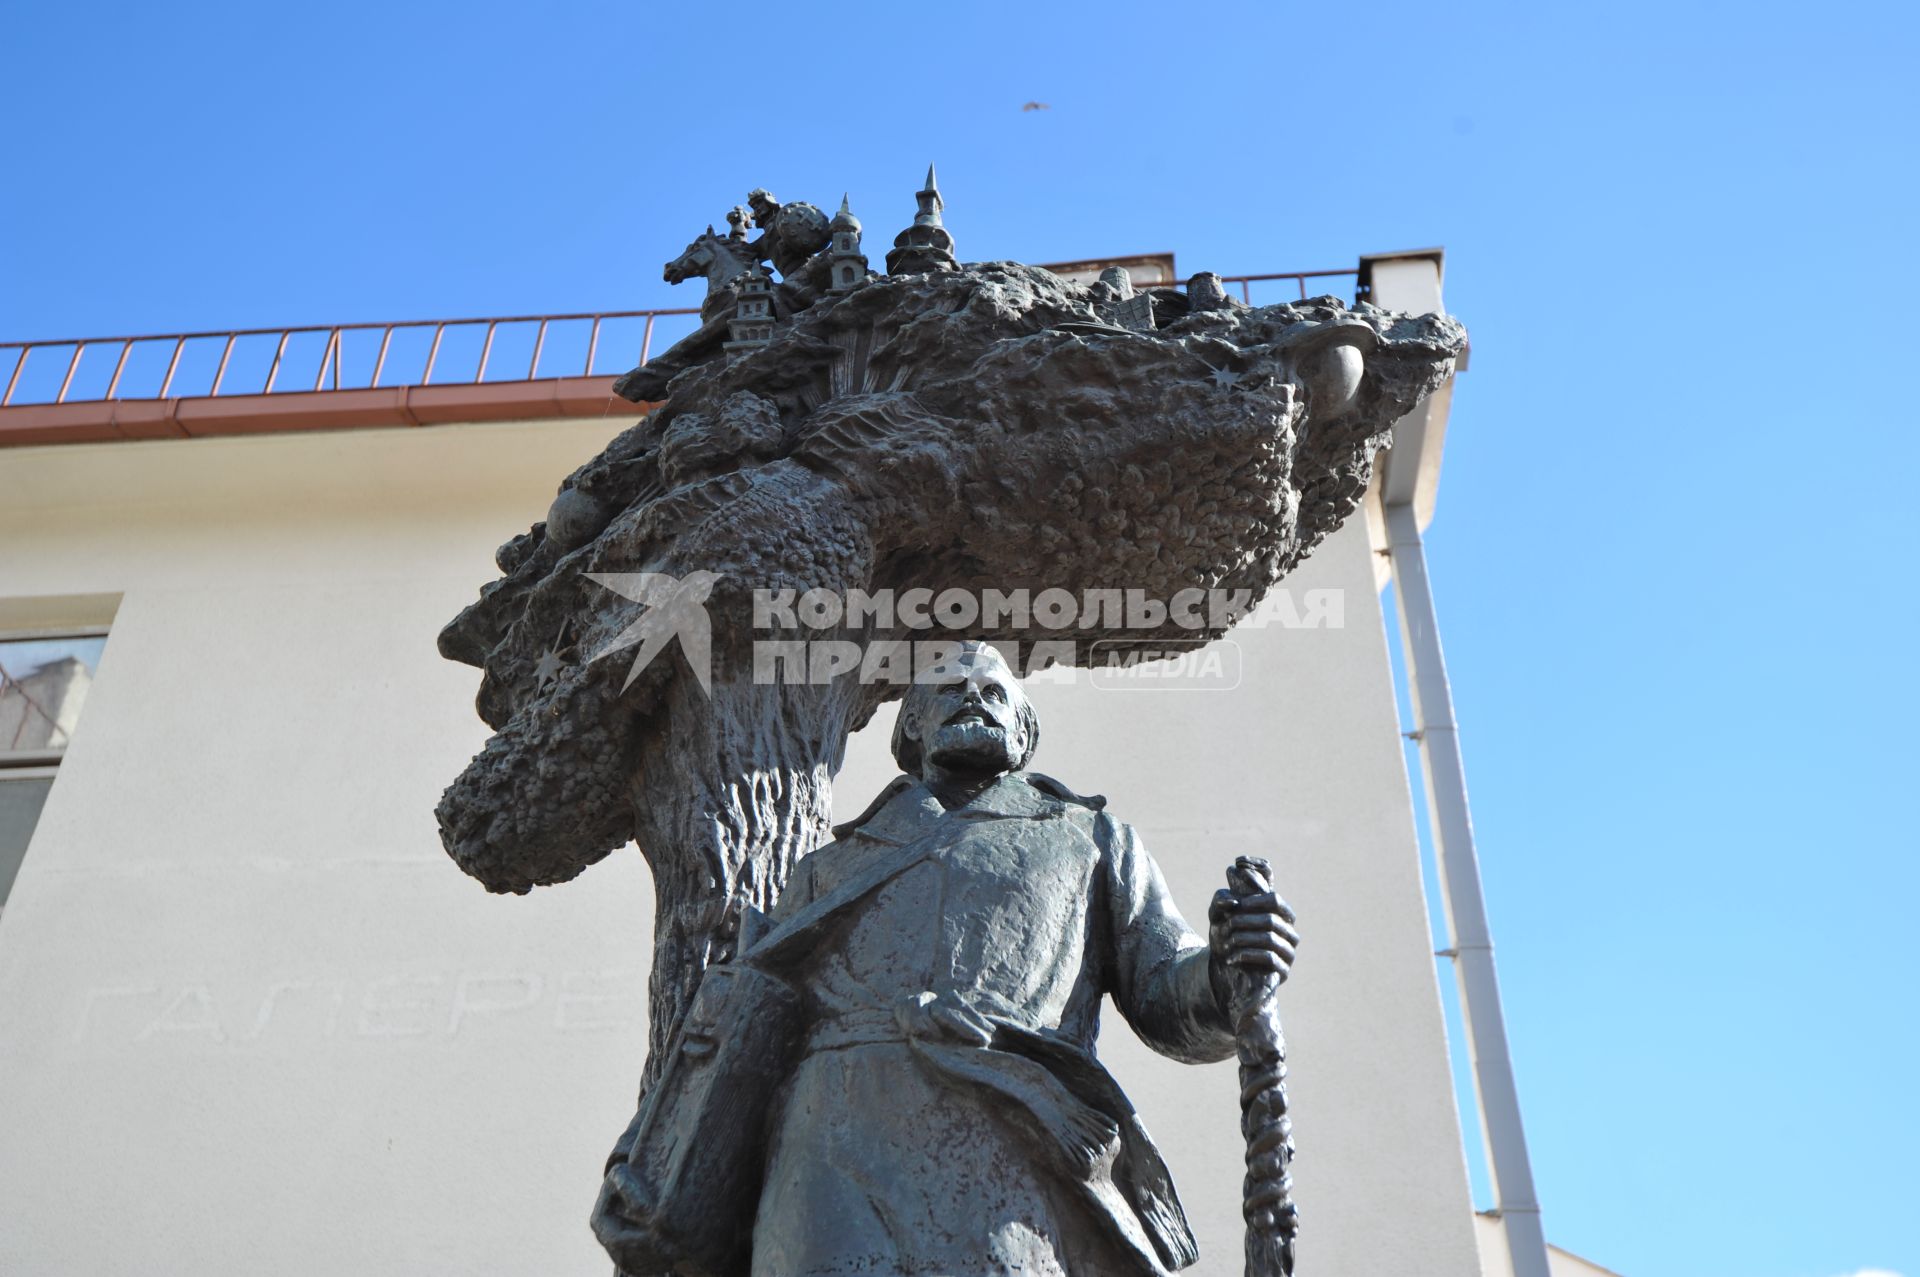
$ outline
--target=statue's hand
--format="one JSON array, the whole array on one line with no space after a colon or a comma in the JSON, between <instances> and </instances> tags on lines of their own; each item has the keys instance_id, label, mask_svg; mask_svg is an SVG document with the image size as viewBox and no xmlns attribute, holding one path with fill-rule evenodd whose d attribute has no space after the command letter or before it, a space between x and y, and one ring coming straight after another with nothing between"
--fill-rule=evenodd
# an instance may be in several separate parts
<instances>
[{"instance_id":1,"label":"statue's hand","mask_svg":"<svg viewBox=\"0 0 1920 1277\"><path fill-rule=\"evenodd\" d=\"M1295 916L1290 907L1271 890L1269 866L1264 861L1242 857L1228 873L1229 887L1217 892L1209 908L1211 964L1216 993L1228 993L1235 989L1273 987L1287 979L1300 937L1294 928Z\"/></svg>"}]
</instances>

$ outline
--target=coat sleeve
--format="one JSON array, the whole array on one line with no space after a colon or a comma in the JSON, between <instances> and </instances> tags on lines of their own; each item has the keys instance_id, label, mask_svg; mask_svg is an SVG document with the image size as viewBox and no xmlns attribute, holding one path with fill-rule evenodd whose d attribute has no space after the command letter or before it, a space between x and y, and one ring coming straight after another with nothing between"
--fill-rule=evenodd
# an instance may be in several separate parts
<instances>
[{"instance_id":1,"label":"coat sleeve","mask_svg":"<svg viewBox=\"0 0 1920 1277\"><path fill-rule=\"evenodd\" d=\"M1143 1041L1160 1053L1189 1063L1213 1062L1233 1056L1236 1046L1230 1021L1216 997L1210 973L1208 943L1188 926L1175 906L1161 872L1132 828L1103 813L1096 818L1095 834L1102 851L1111 944L1108 990L1120 1012Z\"/></svg>"}]
</instances>

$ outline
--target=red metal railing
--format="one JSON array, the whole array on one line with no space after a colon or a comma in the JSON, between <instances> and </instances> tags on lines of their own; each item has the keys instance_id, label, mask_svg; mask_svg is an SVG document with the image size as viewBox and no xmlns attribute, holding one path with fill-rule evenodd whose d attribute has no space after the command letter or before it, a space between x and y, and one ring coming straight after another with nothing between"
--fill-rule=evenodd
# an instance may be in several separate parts
<instances>
[{"instance_id":1,"label":"red metal railing","mask_svg":"<svg viewBox=\"0 0 1920 1277\"><path fill-rule=\"evenodd\" d=\"M445 382L476 384L492 380L530 381L548 377L594 374L605 327L615 320L639 325L639 362L650 357L658 319L699 314L690 308L372 323L0 343L0 369L11 363L0 405L172 398L176 394L211 396L433 384L437 372ZM447 377L443 361L450 334L475 333L479 352L467 377ZM502 332L523 328L530 347L523 372L501 376L495 352ZM58 390L48 381L39 394L20 394L31 356L55 354ZM114 361L103 386L75 386L88 352L103 352ZM236 355L257 339L261 355L244 379L234 377ZM569 335L572 350L555 349L554 332L561 325L579 325L583 331ZM183 379L183 363L204 352L208 366ZM128 369L144 351L158 356L131 381ZM349 348L361 339L362 349L349 372ZM311 337L313 349L290 351L302 337ZM399 346L423 346L397 359Z\"/></svg>"},{"instance_id":2,"label":"red metal railing","mask_svg":"<svg viewBox=\"0 0 1920 1277\"><path fill-rule=\"evenodd\" d=\"M0 405L114 401L369 388L526 381L595 374L604 335L617 329L623 340L637 336L637 361L622 361L618 371L649 361L660 320L691 332L699 312L693 307L467 319L426 320L0 343L0 368L7 369ZM1292 281L1304 300L1309 279L1355 277L1355 269L1225 276L1252 305L1255 285ZM451 335L458 345L470 333L479 345L470 378L446 378L443 365ZM526 356L525 373L501 372L503 336ZM83 363L89 351L103 352L114 361L104 381ZM28 363L35 354L44 356L31 372L46 368L44 385L34 386Z\"/></svg>"},{"instance_id":3,"label":"red metal railing","mask_svg":"<svg viewBox=\"0 0 1920 1277\"><path fill-rule=\"evenodd\" d=\"M1357 268L1338 269L1222 277L1225 284L1240 284L1243 301L1252 304L1252 284L1279 281L1295 281L1298 287L1298 300L1306 300L1309 296L1307 285L1309 279L1344 277L1358 279Z\"/></svg>"}]
</instances>

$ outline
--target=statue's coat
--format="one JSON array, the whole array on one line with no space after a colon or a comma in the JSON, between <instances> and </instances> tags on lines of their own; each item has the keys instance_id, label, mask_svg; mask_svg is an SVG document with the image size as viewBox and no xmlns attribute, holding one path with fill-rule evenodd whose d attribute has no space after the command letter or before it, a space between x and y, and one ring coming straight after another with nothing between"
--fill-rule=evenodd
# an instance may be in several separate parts
<instances>
[{"instance_id":1,"label":"statue's coat","mask_svg":"<svg viewBox=\"0 0 1920 1277\"><path fill-rule=\"evenodd\" d=\"M1161 1274L1193 1262L1193 1241L1157 1151L1092 1052L1103 994L1156 1051L1190 1062L1228 1058L1235 1042L1209 976L1207 944L1181 919L1159 870L1131 828L1044 779L1013 773L949 812L924 784L901 780L870 814L800 863L774 915L775 928L849 881L903 867L791 961L786 974L801 986L811 1024L800 1062L776 1104L767 1172L754 1231L752 1272L758 1277L810 1277L851 1272L960 1275Z\"/></svg>"}]
</instances>

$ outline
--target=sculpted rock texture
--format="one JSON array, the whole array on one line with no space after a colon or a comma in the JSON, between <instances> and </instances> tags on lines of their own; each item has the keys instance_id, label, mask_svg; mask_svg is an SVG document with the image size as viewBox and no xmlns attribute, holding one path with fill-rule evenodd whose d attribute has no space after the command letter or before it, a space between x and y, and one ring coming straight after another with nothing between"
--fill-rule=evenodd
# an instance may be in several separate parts
<instances>
[{"instance_id":1,"label":"sculpted rock texture","mask_svg":"<svg viewBox=\"0 0 1920 1277\"><path fill-rule=\"evenodd\" d=\"M799 857L825 839L831 779L848 735L901 687L842 676L822 686L753 681L751 606L754 589L1138 590L1161 601L1192 587L1263 593L1356 508L1391 424L1449 375L1465 331L1447 316L1409 317L1327 298L1249 309L1198 277L1189 292L1156 289L1142 302L1111 280L1084 286L1012 261L869 279L843 292L826 289L823 253L779 285L770 342L723 351L724 314L625 383L626 393L665 402L565 480L549 518L499 550L500 577L441 634L442 653L485 671L477 709L496 734L442 798L438 813L448 853L491 891L516 892L569 879L631 838L651 863L657 895L652 1041L656 1061L718 945L729 904L770 908ZM595 656L644 610L588 574L713 572L711 694L692 676L677 645L629 679L632 651ZM1074 630L968 628L964 637L1023 643L1076 639L1082 661L1093 639L1153 647L1216 637L1226 627L1125 629L1084 613ZM868 626L808 637L930 637Z\"/></svg>"}]
</instances>

